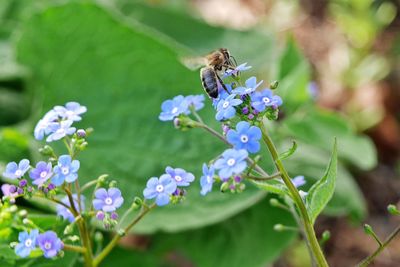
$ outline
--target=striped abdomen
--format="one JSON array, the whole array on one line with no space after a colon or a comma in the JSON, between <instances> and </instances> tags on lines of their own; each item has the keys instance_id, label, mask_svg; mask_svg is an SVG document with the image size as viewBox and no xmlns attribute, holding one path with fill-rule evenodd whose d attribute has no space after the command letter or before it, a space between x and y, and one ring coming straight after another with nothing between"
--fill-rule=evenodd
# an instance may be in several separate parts
<instances>
[{"instance_id":1,"label":"striped abdomen","mask_svg":"<svg viewBox=\"0 0 400 267\"><path fill-rule=\"evenodd\" d=\"M213 67L205 67L200 70L200 75L202 82L203 87L209 96L213 98L217 98L218 96L218 79L216 75L216 73Z\"/></svg>"}]
</instances>

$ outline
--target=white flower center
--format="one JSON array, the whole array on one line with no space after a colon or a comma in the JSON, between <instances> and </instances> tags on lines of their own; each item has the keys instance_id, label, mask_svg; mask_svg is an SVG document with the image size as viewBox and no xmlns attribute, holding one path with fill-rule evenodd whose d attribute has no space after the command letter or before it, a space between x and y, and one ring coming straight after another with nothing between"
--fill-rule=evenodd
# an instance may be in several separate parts
<instances>
[{"instance_id":1,"label":"white flower center","mask_svg":"<svg viewBox=\"0 0 400 267\"><path fill-rule=\"evenodd\" d=\"M229 106L229 102L228 101L224 101L223 105L221 106L225 109Z\"/></svg>"},{"instance_id":2,"label":"white flower center","mask_svg":"<svg viewBox=\"0 0 400 267\"><path fill-rule=\"evenodd\" d=\"M207 182L208 183L212 183L213 182L213 178L209 175L208 174L206 178Z\"/></svg>"},{"instance_id":3,"label":"white flower center","mask_svg":"<svg viewBox=\"0 0 400 267\"><path fill-rule=\"evenodd\" d=\"M17 176L21 176L22 175L22 171L18 169L17 171L16 169L15 175Z\"/></svg>"},{"instance_id":4,"label":"white flower center","mask_svg":"<svg viewBox=\"0 0 400 267\"><path fill-rule=\"evenodd\" d=\"M174 107L171 112L171 113L175 114L173 113L177 113L178 109L177 107Z\"/></svg>"},{"instance_id":5,"label":"white flower center","mask_svg":"<svg viewBox=\"0 0 400 267\"><path fill-rule=\"evenodd\" d=\"M69 172L69 168L67 167L62 167L61 170L62 174L67 175Z\"/></svg>"},{"instance_id":6,"label":"white flower center","mask_svg":"<svg viewBox=\"0 0 400 267\"><path fill-rule=\"evenodd\" d=\"M249 139L247 135L242 135L241 134L240 139L242 143L246 143L250 140Z\"/></svg>"},{"instance_id":7,"label":"white flower center","mask_svg":"<svg viewBox=\"0 0 400 267\"><path fill-rule=\"evenodd\" d=\"M263 97L262 100L265 104L268 104L272 101L267 97Z\"/></svg>"},{"instance_id":8,"label":"white flower center","mask_svg":"<svg viewBox=\"0 0 400 267\"><path fill-rule=\"evenodd\" d=\"M108 205L111 205L113 202L112 198L108 197L105 199L105 203Z\"/></svg>"},{"instance_id":9,"label":"white flower center","mask_svg":"<svg viewBox=\"0 0 400 267\"><path fill-rule=\"evenodd\" d=\"M25 244L26 247L30 247L32 244L32 240L30 239L26 239L24 244Z\"/></svg>"},{"instance_id":10,"label":"white flower center","mask_svg":"<svg viewBox=\"0 0 400 267\"><path fill-rule=\"evenodd\" d=\"M235 159L231 158L227 161L227 165L229 166L233 166L235 163L236 162Z\"/></svg>"},{"instance_id":11,"label":"white flower center","mask_svg":"<svg viewBox=\"0 0 400 267\"><path fill-rule=\"evenodd\" d=\"M176 175L175 178L176 181L178 182L182 181L182 177L178 175Z\"/></svg>"},{"instance_id":12,"label":"white flower center","mask_svg":"<svg viewBox=\"0 0 400 267\"><path fill-rule=\"evenodd\" d=\"M48 174L47 171L44 171L40 173L40 177L43 178L45 178L47 175Z\"/></svg>"},{"instance_id":13,"label":"white flower center","mask_svg":"<svg viewBox=\"0 0 400 267\"><path fill-rule=\"evenodd\" d=\"M51 249L52 245L50 242L45 242L44 247L46 250L47 250Z\"/></svg>"},{"instance_id":14,"label":"white flower center","mask_svg":"<svg viewBox=\"0 0 400 267\"><path fill-rule=\"evenodd\" d=\"M164 188L164 186L159 184L159 185L156 186L156 191L160 193L163 192Z\"/></svg>"}]
</instances>

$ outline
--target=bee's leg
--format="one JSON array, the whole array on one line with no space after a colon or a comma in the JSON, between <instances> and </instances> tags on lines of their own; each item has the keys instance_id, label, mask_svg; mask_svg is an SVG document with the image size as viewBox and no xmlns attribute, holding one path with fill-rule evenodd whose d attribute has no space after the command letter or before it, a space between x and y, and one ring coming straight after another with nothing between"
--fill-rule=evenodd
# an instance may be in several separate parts
<instances>
[{"instance_id":1,"label":"bee's leg","mask_svg":"<svg viewBox=\"0 0 400 267\"><path fill-rule=\"evenodd\" d=\"M234 66L226 64L221 65L227 69L229 69L233 70L236 68Z\"/></svg>"},{"instance_id":2,"label":"bee's leg","mask_svg":"<svg viewBox=\"0 0 400 267\"><path fill-rule=\"evenodd\" d=\"M231 93L227 90L227 89L221 78L217 75L216 76L217 78L219 83L224 90L229 94Z\"/></svg>"}]
</instances>

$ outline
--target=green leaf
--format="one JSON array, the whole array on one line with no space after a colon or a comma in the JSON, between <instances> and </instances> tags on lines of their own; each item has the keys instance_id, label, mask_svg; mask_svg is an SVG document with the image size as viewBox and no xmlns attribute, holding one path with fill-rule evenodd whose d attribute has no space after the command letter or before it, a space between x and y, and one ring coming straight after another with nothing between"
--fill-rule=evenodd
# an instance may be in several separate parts
<instances>
[{"instance_id":1,"label":"green leaf","mask_svg":"<svg viewBox=\"0 0 400 267\"><path fill-rule=\"evenodd\" d=\"M226 267L237 267L241 266L252 267L256 267L265 266L274 261L293 240L297 235L293 232L277 232L273 230L273 226L278 223L290 226L294 226L294 222L290 215L285 211L278 208L271 207L267 198L261 202L242 213L230 219L215 225L176 234L158 234L151 240L152 246L146 253L140 252L125 251L125 253L117 251L115 255L111 254L109 258L104 262L104 266L111 266L116 262L123 263L124 266L163 266L177 266L183 262L190 266L215 267L215 266ZM153 262L157 255L159 262ZM251 255L251 257L245 257L242 255Z\"/></svg>"},{"instance_id":2,"label":"green leaf","mask_svg":"<svg viewBox=\"0 0 400 267\"><path fill-rule=\"evenodd\" d=\"M297 144L294 140L292 143L292 147L288 150L284 152L279 155L279 159L282 160L286 159L292 155L297 149Z\"/></svg>"},{"instance_id":3,"label":"green leaf","mask_svg":"<svg viewBox=\"0 0 400 267\"><path fill-rule=\"evenodd\" d=\"M276 194L281 195L286 195L288 191L287 190L286 186L281 182L276 180L272 180L260 181L251 180L250 182L257 186L259 188L265 191Z\"/></svg>"},{"instance_id":4,"label":"green leaf","mask_svg":"<svg viewBox=\"0 0 400 267\"><path fill-rule=\"evenodd\" d=\"M187 70L179 61L179 50L173 50L154 37L144 33L144 29L137 25L128 25L98 6L91 3L72 3L49 8L31 17L22 23L21 36L17 44L17 54L19 61L31 68L34 81L30 84L35 92L43 100L42 108L36 108L39 117L54 106L74 100L88 107L88 111L83 120L75 125L79 128L92 127L96 130L89 140L89 148L80 155L81 167L78 179L83 183L91 180L103 173L109 173L111 179L116 179L125 199L125 209L129 206L135 195L142 196L142 192L149 177L162 175L166 166L182 167L200 177L202 162L207 162L219 154L226 147L221 142L198 129L187 132L180 132L174 129L172 123L158 121L161 103L165 100L179 94L188 95L203 92L198 73ZM252 188L239 195L222 194L216 191L206 198L200 196L198 182L189 189L187 199L184 204L156 209L153 214L137 225L136 231L146 233L162 230L167 231L177 231L199 227L217 222L232 216L254 204L264 197L265 193ZM213 121L214 113L210 102L200 114ZM216 123L211 125L220 128Z\"/></svg>"},{"instance_id":5,"label":"green leaf","mask_svg":"<svg viewBox=\"0 0 400 267\"><path fill-rule=\"evenodd\" d=\"M332 197L335 190L335 185L337 173L337 146L335 138L331 159L329 163L325 173L323 177L314 184L308 192L308 194L306 197L306 204L308 213L313 224L319 214L320 214Z\"/></svg>"}]
</instances>

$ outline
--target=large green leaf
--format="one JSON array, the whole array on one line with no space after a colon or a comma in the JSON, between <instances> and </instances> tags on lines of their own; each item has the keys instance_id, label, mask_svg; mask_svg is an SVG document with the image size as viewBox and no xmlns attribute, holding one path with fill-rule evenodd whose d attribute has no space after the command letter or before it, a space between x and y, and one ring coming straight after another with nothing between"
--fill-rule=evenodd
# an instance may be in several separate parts
<instances>
[{"instance_id":1,"label":"large green leaf","mask_svg":"<svg viewBox=\"0 0 400 267\"><path fill-rule=\"evenodd\" d=\"M332 197L334 193L335 189L336 180L337 172L337 150L336 139L335 141L332 153L331 159L325 172L324 176L313 185L308 192L308 194L306 197L306 204L308 213L312 222L314 223L319 214L320 214Z\"/></svg>"},{"instance_id":2,"label":"large green leaf","mask_svg":"<svg viewBox=\"0 0 400 267\"><path fill-rule=\"evenodd\" d=\"M109 266L118 262L131 266L160 266L162 261L162 266L177 266L178 262L184 261L191 266L212 267L216 266L225 267L237 267L241 266L252 267L258 267L265 266L277 258L282 251L293 239L297 235L293 232L277 232L272 229L274 225L280 223L286 225L295 225L290 215L285 211L270 206L268 199L266 199L242 213L228 220L218 224L200 229L188 231L173 235L169 234L163 234L155 235L152 241L152 247L147 253L137 252L127 252L123 253L117 250L115 254L111 254L109 258L104 262L104 266ZM153 261L156 256L160 261L158 264ZM140 256L142 265L137 262Z\"/></svg>"},{"instance_id":3,"label":"large green leaf","mask_svg":"<svg viewBox=\"0 0 400 267\"><path fill-rule=\"evenodd\" d=\"M17 45L17 53L20 61L31 68L33 75L32 86L43 103L38 110L38 115L44 113L54 105L76 100L88 107L88 112L78 127L93 126L95 130L88 150L81 154L80 182L84 182L93 179L103 173L108 173L118 181L126 200L126 208L135 195L140 195L148 177L161 175L167 165L182 167L195 173L198 178L202 162L209 160L221 152L224 147L219 141L198 130L183 133L175 130L171 123L162 123L157 119L162 101L179 94L193 94L202 92L197 72L190 72L177 60L177 53L154 38L147 36L139 26L127 25L94 4L81 4L75 3L50 8L23 22L21 37ZM187 200L182 206L160 208L138 225L137 232L152 232L157 230L174 231L197 227L217 222L235 214L260 200L265 194L249 188L245 193L233 196L216 193L201 199L197 185L190 188ZM202 113L209 118L213 118L211 106L208 102L207 108Z\"/></svg>"}]
</instances>

